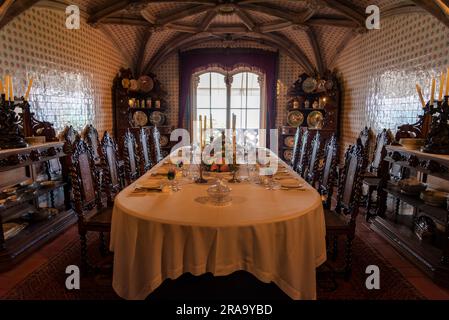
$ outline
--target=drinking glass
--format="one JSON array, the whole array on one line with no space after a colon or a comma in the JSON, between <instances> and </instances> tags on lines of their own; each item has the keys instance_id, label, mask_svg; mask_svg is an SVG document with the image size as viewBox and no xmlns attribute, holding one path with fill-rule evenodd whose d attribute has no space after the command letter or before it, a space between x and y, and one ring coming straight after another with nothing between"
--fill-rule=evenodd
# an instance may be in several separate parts
<instances>
[{"instance_id":1,"label":"drinking glass","mask_svg":"<svg viewBox=\"0 0 449 320\"><path fill-rule=\"evenodd\" d=\"M174 167L170 167L168 170L167 174L167 178L170 182L170 184L172 191L176 192L179 191L176 181L176 170Z\"/></svg>"}]
</instances>

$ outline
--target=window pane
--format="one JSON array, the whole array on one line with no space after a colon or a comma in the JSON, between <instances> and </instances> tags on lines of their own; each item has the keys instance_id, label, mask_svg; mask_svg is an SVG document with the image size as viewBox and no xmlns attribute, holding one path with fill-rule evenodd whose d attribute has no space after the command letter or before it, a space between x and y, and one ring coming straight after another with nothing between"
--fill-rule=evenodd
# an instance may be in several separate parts
<instances>
[{"instance_id":1,"label":"window pane","mask_svg":"<svg viewBox=\"0 0 449 320\"><path fill-rule=\"evenodd\" d=\"M200 80L198 86L198 88L209 88L210 86L210 73L205 73L199 76Z\"/></svg>"},{"instance_id":2,"label":"window pane","mask_svg":"<svg viewBox=\"0 0 449 320\"><path fill-rule=\"evenodd\" d=\"M258 129L260 126L260 110L247 110L247 128L254 129Z\"/></svg>"},{"instance_id":3,"label":"window pane","mask_svg":"<svg viewBox=\"0 0 449 320\"><path fill-rule=\"evenodd\" d=\"M213 109L212 111L213 127L216 128L222 128L220 129L226 128L226 109Z\"/></svg>"}]
</instances>

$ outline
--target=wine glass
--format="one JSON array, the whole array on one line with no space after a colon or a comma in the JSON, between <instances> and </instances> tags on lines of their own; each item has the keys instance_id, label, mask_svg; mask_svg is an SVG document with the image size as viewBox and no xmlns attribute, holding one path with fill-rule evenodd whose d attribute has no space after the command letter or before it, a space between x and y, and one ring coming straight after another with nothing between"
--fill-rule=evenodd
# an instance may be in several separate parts
<instances>
[{"instance_id":1,"label":"wine glass","mask_svg":"<svg viewBox=\"0 0 449 320\"><path fill-rule=\"evenodd\" d=\"M170 167L168 170L167 174L167 178L170 182L171 189L175 192L178 191L178 187L177 187L175 179L176 177L176 171L175 167Z\"/></svg>"}]
</instances>

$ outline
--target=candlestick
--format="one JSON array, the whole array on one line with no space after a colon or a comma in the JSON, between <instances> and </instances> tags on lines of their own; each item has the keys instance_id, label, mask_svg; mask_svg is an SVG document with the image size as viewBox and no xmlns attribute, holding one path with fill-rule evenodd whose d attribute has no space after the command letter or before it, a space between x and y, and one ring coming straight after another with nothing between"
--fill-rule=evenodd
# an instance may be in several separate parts
<instances>
[{"instance_id":1,"label":"candlestick","mask_svg":"<svg viewBox=\"0 0 449 320\"><path fill-rule=\"evenodd\" d=\"M444 74L442 71L440 78L440 83L439 92L438 101L442 101L443 94L444 80Z\"/></svg>"},{"instance_id":2,"label":"candlestick","mask_svg":"<svg viewBox=\"0 0 449 320\"><path fill-rule=\"evenodd\" d=\"M232 117L232 129L234 133L236 126L236 116L233 112Z\"/></svg>"},{"instance_id":3,"label":"candlestick","mask_svg":"<svg viewBox=\"0 0 449 320\"><path fill-rule=\"evenodd\" d=\"M435 90L436 82L435 78L432 78L431 90L430 105L432 106L434 103L434 98Z\"/></svg>"},{"instance_id":4,"label":"candlestick","mask_svg":"<svg viewBox=\"0 0 449 320\"><path fill-rule=\"evenodd\" d=\"M202 146L203 141L202 126L202 115L199 116L199 121L200 137L200 149L202 152L203 144Z\"/></svg>"},{"instance_id":5,"label":"candlestick","mask_svg":"<svg viewBox=\"0 0 449 320\"><path fill-rule=\"evenodd\" d=\"M29 95L33 82L33 78L30 78L30 79L26 93L24 97L25 101L28 101Z\"/></svg>"},{"instance_id":6,"label":"candlestick","mask_svg":"<svg viewBox=\"0 0 449 320\"><path fill-rule=\"evenodd\" d=\"M205 114L204 119L204 146L206 146L206 142L207 128L207 117Z\"/></svg>"},{"instance_id":7,"label":"candlestick","mask_svg":"<svg viewBox=\"0 0 449 320\"><path fill-rule=\"evenodd\" d=\"M0 95L3 94L3 84L1 78L0 81Z\"/></svg>"},{"instance_id":8,"label":"candlestick","mask_svg":"<svg viewBox=\"0 0 449 320\"><path fill-rule=\"evenodd\" d=\"M422 90L420 86L418 85L420 84L416 84L416 89L418 93L420 101L421 101L422 107L422 108L426 108L425 107L426 104L422 94Z\"/></svg>"},{"instance_id":9,"label":"candlestick","mask_svg":"<svg viewBox=\"0 0 449 320\"><path fill-rule=\"evenodd\" d=\"M210 129L213 129L213 120L211 115L210 120Z\"/></svg>"},{"instance_id":10,"label":"candlestick","mask_svg":"<svg viewBox=\"0 0 449 320\"><path fill-rule=\"evenodd\" d=\"M445 96L449 96L449 66L447 69L446 81L446 85Z\"/></svg>"}]
</instances>

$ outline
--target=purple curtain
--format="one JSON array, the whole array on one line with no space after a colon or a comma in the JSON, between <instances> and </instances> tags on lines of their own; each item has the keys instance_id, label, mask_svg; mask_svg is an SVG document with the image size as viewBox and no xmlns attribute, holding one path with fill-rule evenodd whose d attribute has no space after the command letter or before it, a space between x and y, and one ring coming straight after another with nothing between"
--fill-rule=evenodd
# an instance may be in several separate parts
<instances>
[{"instance_id":1,"label":"purple curtain","mask_svg":"<svg viewBox=\"0 0 449 320\"><path fill-rule=\"evenodd\" d=\"M256 49L197 49L179 53L179 66L180 78L179 105L178 127L189 129L190 123L190 92L192 75L197 72L212 66L219 66L225 70L230 71L240 66L244 66L257 69L265 74L266 78L267 120L267 129L275 128L276 110L276 84L278 64L278 53L274 52Z\"/></svg>"}]
</instances>

